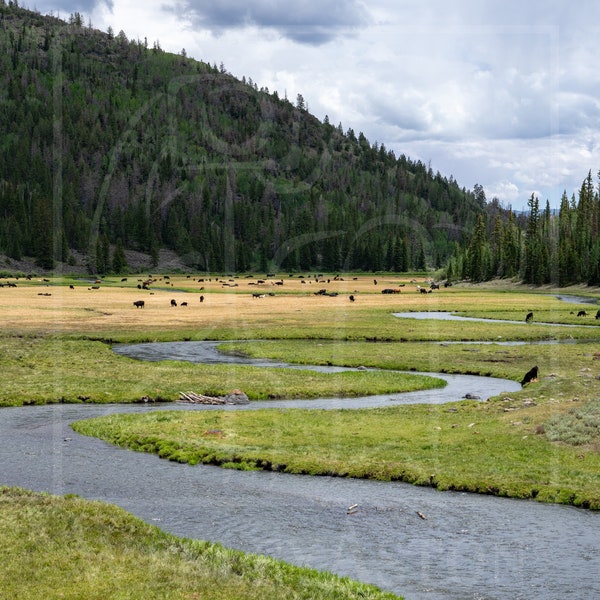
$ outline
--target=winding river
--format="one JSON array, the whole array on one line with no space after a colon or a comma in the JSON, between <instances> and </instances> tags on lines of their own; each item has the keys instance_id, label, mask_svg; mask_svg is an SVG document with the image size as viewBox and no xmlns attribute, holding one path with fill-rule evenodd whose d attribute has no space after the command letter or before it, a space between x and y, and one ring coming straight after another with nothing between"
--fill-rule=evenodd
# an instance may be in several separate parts
<instances>
[{"instance_id":1,"label":"winding river","mask_svg":"<svg viewBox=\"0 0 600 600\"><path fill-rule=\"evenodd\" d=\"M165 461L151 455L127 451L101 441L74 434L69 424L75 420L116 412L142 412L154 410L209 410L215 408L181 405L62 405L10 408L1 410L2 465L0 483L59 494L71 493L116 504L147 521L177 535L213 541L248 552L266 554L292 563L330 571L374 584L414 600L554 600L570 599L587 600L600 597L600 514L574 508L460 493L444 492L402 484L323 477L315 478L274 473L233 471L209 466L189 466ZM436 400L437 389L423 393L435 402L460 398L466 392L481 392L482 398L520 387L513 382L472 377L448 377L449 385ZM395 402L425 402L424 394L408 396L391 395L372 398L255 403L246 408L285 406L340 407L384 405ZM213 344L199 344L194 351L188 346L173 345L169 352L197 353L200 361L222 360ZM158 348L139 348L157 359ZM348 514L348 507L357 504L356 513ZM225 359L240 362L239 356Z\"/></svg>"}]
</instances>

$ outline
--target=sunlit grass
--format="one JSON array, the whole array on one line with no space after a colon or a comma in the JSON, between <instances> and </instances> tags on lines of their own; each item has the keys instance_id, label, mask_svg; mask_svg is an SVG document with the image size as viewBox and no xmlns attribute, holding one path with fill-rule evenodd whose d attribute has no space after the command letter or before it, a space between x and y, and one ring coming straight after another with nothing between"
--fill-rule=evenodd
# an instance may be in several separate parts
<instances>
[{"instance_id":1,"label":"sunlit grass","mask_svg":"<svg viewBox=\"0 0 600 600\"><path fill-rule=\"evenodd\" d=\"M307 398L391 393L436 383L404 377L392 370L478 374L520 380L533 365L539 366L540 380L507 397L481 403L342 413L251 412L231 418L241 427L211 442L194 431L193 452L186 446L188 429L161 441L159 450L147 438L139 445L135 435L123 440L176 460L212 462L238 468L273 468L310 473L333 473L360 477L399 478L444 489L462 489L597 507L598 416L592 405L597 400L600 365L595 344L600 336L600 322L594 319L589 305L564 304L549 289L540 293L526 287L456 286L426 294L417 293L416 285L427 285L426 281L411 282L400 278L362 276L327 282L279 276L271 280L210 278L200 281L180 275L157 279L149 290L138 290L136 278L104 280L96 290L87 282L64 280L20 282L17 288L0 288L0 304L6 324L0 343L0 360L5 376L0 404L59 402L123 402L141 400L177 400L181 391L221 396L239 387L252 399ZM226 350L295 363L379 368L384 370L329 374L285 369L265 369L243 366L200 365L171 361L145 363L115 355L106 342L202 340L247 340L223 345ZM447 311L491 320L483 322L403 319L394 316L394 312ZM454 409L477 428L453 423ZM385 286L402 290L397 294L380 294ZM133 300L145 299L145 309L135 309ZM314 295L322 287L337 296ZM575 315L584 306L590 314L586 318ZM533 323L524 323L528 311L534 311ZM247 434L251 425L256 428L256 439ZM303 416L295 430L293 424L297 414ZM528 342L520 345L503 345L507 341ZM578 289L573 294L591 293Z\"/></svg>"}]
</instances>

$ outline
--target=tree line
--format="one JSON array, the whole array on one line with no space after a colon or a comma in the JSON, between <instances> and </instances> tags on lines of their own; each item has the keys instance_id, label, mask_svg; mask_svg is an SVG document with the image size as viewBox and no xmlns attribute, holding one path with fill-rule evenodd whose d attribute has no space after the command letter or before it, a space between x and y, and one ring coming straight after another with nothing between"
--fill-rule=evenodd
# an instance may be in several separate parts
<instances>
[{"instance_id":1,"label":"tree line","mask_svg":"<svg viewBox=\"0 0 600 600\"><path fill-rule=\"evenodd\" d=\"M82 255L91 274L125 270L127 249L147 253L156 264L161 248L174 250L191 269L214 272L273 271L407 271L438 270L451 279L483 279L519 276L530 283L595 281L598 261L598 196L588 178L578 201L563 199L559 215L541 211L532 196L529 216L515 213L486 198L480 185L471 192L425 164L389 150L381 143L371 143L363 133L313 117L300 93L295 104L245 78L238 80L220 66L189 58L184 49L178 54L163 52L158 41L129 40L123 32L97 31L76 12L67 22L0 1L0 253L16 259L32 255L40 266L51 270L58 262L72 264Z\"/></svg>"},{"instance_id":2,"label":"tree line","mask_svg":"<svg viewBox=\"0 0 600 600\"><path fill-rule=\"evenodd\" d=\"M562 195L558 211L550 209L549 200L541 210L538 197L532 194L528 201L528 212L519 216L510 211L494 210L493 204L488 205L486 211L478 215L476 226L468 245L458 249L448 263L448 273L452 276L478 281L482 281L500 277L519 277L523 282L536 285L549 284L564 286L583 283L592 286L600 286L600 209L599 188L595 186L590 170L582 183L577 196L573 194L570 199L565 191Z\"/></svg>"}]
</instances>

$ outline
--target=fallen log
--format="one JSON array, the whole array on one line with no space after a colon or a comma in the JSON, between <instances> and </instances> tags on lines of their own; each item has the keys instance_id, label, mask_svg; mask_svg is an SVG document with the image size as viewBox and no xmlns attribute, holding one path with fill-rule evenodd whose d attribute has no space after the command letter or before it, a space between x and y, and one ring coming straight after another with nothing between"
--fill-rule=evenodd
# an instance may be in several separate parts
<instances>
[{"instance_id":1,"label":"fallen log","mask_svg":"<svg viewBox=\"0 0 600 600\"><path fill-rule=\"evenodd\" d=\"M219 405L223 405L227 403L225 399L216 397L208 396L191 392L183 393L185 392L180 392L180 401L185 402L196 404Z\"/></svg>"}]
</instances>

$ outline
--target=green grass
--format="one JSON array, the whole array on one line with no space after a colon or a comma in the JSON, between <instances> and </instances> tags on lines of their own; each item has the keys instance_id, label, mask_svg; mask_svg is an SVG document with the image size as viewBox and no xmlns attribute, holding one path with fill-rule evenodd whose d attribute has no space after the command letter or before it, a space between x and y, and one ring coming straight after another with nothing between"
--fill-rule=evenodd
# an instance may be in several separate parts
<instances>
[{"instance_id":1,"label":"green grass","mask_svg":"<svg viewBox=\"0 0 600 600\"><path fill-rule=\"evenodd\" d=\"M75 497L58 497L10 488L0 488L0 562L0 597L24 600L53 599L90 600L121 600L137 598L160 598L166 600L279 600L283 598L313 600L362 599L391 600L398 597L374 587L327 573L293 566L267 557L230 550L218 544L179 538L161 531L116 507Z\"/></svg>"},{"instance_id":2,"label":"green grass","mask_svg":"<svg viewBox=\"0 0 600 600\"><path fill-rule=\"evenodd\" d=\"M88 310L87 301L62 314L37 300L36 282L23 282L25 306L4 297L6 309L20 308L0 340L0 366L4 372L0 406L57 402L129 402L144 399L174 401L182 390L219 396L239 387L252 399L325 397L393 393L439 382L401 376L391 370L468 373L519 380L534 363L540 367L540 380L517 392L481 403L466 401L437 406L422 405L361 410L160 411L141 416L111 416L75 424L78 431L179 462L219 464L223 467L407 481L415 484L600 509L600 416L598 396L600 322L575 317L579 308L532 289L486 290L479 286L456 287L422 297L413 291L384 299L376 289L363 287L354 305L331 297L331 304L314 304L285 290L293 309L272 312L265 301L242 315L225 309L214 319L174 321L174 313L145 310L144 320L128 327L121 323L131 313ZM177 539L139 521L115 507L4 489L0 495L0 558L0 597L36 598L110 598L155 597L158 589L162 598L393 598L370 587L201 542ZM230 351L298 363L376 367L385 371L326 374L290 370L168 362L146 363L115 355L107 343L214 339L221 340L256 339L271 341L223 344ZM392 313L412 310L451 311L470 316L519 321L515 323L422 321L395 318ZM508 346L441 342L578 340L576 344ZM115 302L119 303L121 285L117 280L108 283ZM218 298L229 300L229 293L248 293L248 289L218 291ZM528 310L534 310L534 324L521 323ZM577 327L542 326L541 322L586 325Z\"/></svg>"},{"instance_id":3,"label":"green grass","mask_svg":"<svg viewBox=\"0 0 600 600\"><path fill-rule=\"evenodd\" d=\"M178 462L215 464L232 468L270 470L311 475L329 475L386 480L399 480L421 485L430 485L442 490L458 490L571 504L600 510L600 454L593 449L553 444L539 428L540 422L553 407L549 402L542 411L528 401L500 399L487 403L464 401L441 406L418 405L361 410L283 410L186 412L163 411L142 415L113 415L77 422L72 426L80 433L95 436L131 449L155 453L164 458Z\"/></svg>"},{"instance_id":4,"label":"green grass","mask_svg":"<svg viewBox=\"0 0 600 600\"><path fill-rule=\"evenodd\" d=\"M31 337L2 337L0 341L0 361L4 380L0 397L0 406L65 402L131 402L146 398L156 401L176 401L181 392L191 391L214 396L225 395L233 389L242 389L252 399L351 397L373 394L395 393L443 386L443 380L411 374L361 372L323 373L285 369L267 369L247 366L201 365L177 361L143 362L116 355L109 346L97 341Z\"/></svg>"}]
</instances>

